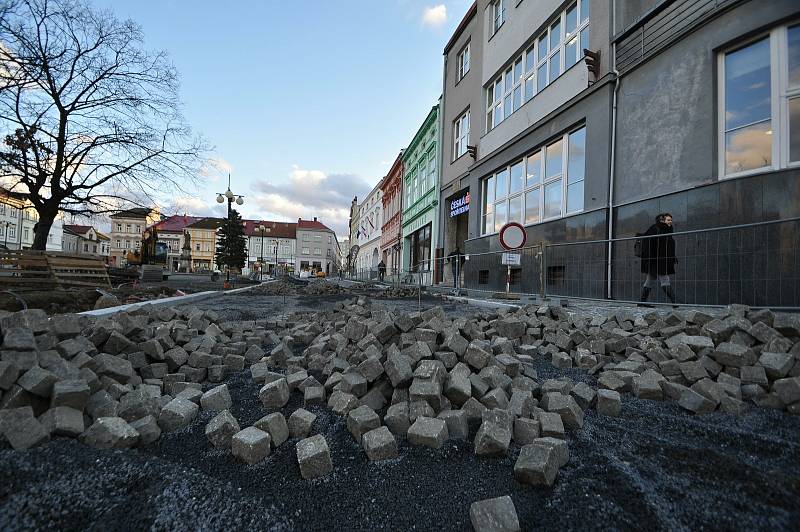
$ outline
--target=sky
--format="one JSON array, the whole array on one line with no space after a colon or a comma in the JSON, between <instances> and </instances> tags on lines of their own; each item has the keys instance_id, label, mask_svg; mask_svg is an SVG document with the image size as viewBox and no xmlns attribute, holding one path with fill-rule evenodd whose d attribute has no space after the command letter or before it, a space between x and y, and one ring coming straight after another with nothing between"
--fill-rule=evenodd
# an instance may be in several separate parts
<instances>
[{"instance_id":1,"label":"sky","mask_svg":"<svg viewBox=\"0 0 800 532\"><path fill-rule=\"evenodd\" d=\"M215 148L195 194L168 199L164 212L219 216L224 210L215 203L216 193L225 191L230 171L233 192L244 196L244 205L238 209L247 218L289 221L316 216L342 236L346 236L350 203L354 195L361 200L386 173L397 155L408 143L442 92L443 48L471 4L471 0L310 0L279 1L143 0L92 0L95 6L110 9L119 18L131 18L142 26L148 50L166 50L180 74L185 117L196 133L200 134Z\"/></svg>"}]
</instances>

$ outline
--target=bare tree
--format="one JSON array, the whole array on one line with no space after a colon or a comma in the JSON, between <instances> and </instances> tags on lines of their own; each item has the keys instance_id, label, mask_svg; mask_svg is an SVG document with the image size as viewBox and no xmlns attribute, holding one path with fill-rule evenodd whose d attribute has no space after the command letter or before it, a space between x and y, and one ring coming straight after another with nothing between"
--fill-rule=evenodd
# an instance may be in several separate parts
<instances>
[{"instance_id":1,"label":"bare tree","mask_svg":"<svg viewBox=\"0 0 800 532\"><path fill-rule=\"evenodd\" d=\"M27 195L40 216L32 249L45 249L49 230L59 211L72 214L108 213L124 204L152 204L154 196L181 189L192 178L205 146L191 132L183 119L178 94L178 75L164 52L145 52L141 28L131 20L119 21L111 12L94 10L83 0L0 0L0 134L5 134L5 148L0 151L0 167L5 187Z\"/></svg>"}]
</instances>

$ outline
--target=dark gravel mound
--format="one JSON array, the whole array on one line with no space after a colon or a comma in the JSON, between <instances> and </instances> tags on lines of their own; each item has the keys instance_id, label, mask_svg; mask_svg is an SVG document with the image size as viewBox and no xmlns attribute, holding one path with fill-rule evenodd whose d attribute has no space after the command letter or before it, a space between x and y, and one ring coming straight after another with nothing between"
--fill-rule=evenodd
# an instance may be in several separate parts
<instances>
[{"instance_id":1,"label":"dark gravel mound","mask_svg":"<svg viewBox=\"0 0 800 532\"><path fill-rule=\"evenodd\" d=\"M470 442L450 442L440 451L400 444L400 459L372 465L347 431L344 420L320 407L313 431L327 437L335 468L329 477L311 481L300 480L292 439L263 462L252 467L236 461L227 452L211 449L203 433L211 414L205 413L186 430L164 436L152 447L135 450L105 451L88 448L73 440L59 439L23 454L0 448L0 529L189 530L269 529L274 530L470 530L469 504L477 500L511 494L524 528L557 530L796 529L800 518L800 418L760 408L740 417L717 413L696 418L686 414L675 404L638 400L626 395L621 418L606 418L587 410L584 429L570 436L570 462L562 468L553 489L524 487L513 480L513 465L520 449L513 447L505 458L476 459ZM236 417L243 428L265 415L256 396L257 387L245 372L228 380ZM287 415L300 406L301 396L294 393L283 414ZM541 377L549 377L550 364L544 360L538 368Z\"/></svg>"}]
</instances>

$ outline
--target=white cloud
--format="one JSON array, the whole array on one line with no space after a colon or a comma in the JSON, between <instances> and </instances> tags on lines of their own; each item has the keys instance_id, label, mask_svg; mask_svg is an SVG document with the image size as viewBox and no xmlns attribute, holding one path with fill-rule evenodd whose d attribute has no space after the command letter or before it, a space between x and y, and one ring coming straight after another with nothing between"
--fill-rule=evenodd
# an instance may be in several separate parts
<instances>
[{"instance_id":1,"label":"white cloud","mask_svg":"<svg viewBox=\"0 0 800 532\"><path fill-rule=\"evenodd\" d=\"M423 25L424 25L436 28L441 27L447 20L447 10L445 4L440 4L432 7L427 7L423 10L422 21Z\"/></svg>"},{"instance_id":2,"label":"white cloud","mask_svg":"<svg viewBox=\"0 0 800 532\"><path fill-rule=\"evenodd\" d=\"M276 221L295 221L299 218L309 219L316 217L335 231L339 236L348 234L349 211L352 199L356 196L362 199L372 188L369 183L360 177L352 174L328 174L319 170L306 170L294 165L286 180L278 183L266 180L256 182L253 187L256 193L253 197L253 202L260 209L264 219L276 219Z\"/></svg>"},{"instance_id":3,"label":"white cloud","mask_svg":"<svg viewBox=\"0 0 800 532\"><path fill-rule=\"evenodd\" d=\"M208 178L210 181L215 182L219 181L221 177L233 172L233 166L222 157L214 157L207 159L200 169L201 176Z\"/></svg>"}]
</instances>

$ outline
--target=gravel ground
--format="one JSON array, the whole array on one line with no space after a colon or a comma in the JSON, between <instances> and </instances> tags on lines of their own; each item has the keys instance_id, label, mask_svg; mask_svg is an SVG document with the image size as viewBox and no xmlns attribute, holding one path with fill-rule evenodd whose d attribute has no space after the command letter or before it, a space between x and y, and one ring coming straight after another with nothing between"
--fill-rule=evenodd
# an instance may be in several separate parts
<instances>
[{"instance_id":1,"label":"gravel ground","mask_svg":"<svg viewBox=\"0 0 800 532\"><path fill-rule=\"evenodd\" d=\"M125 530L131 529L210 530L247 528L282 530L443 530L470 530L469 504L477 500L511 494L524 529L795 530L800 519L800 418L757 408L740 417L718 413L694 418L672 403L658 403L625 396L621 418L606 418L588 410L583 430L568 435L570 462L561 469L553 489L525 487L513 480L513 465L520 449L513 445L506 458L475 458L471 442L450 442L441 450L412 447L401 441L399 459L372 465L347 431L344 420L320 407L312 432L324 434L332 451L334 474L309 482L300 479L292 439L263 462L250 467L209 446L203 432L210 415L205 413L188 428L162 437L151 447L121 451L93 450L72 440L60 439L22 454L0 447L0 530L63 529ZM244 319L308 309L308 301L276 297L251 298L230 295L204 302L230 319ZM258 388L245 373L228 379L236 417L244 428L264 415L257 397ZM537 368L541 378L564 376L594 384L594 378L579 370L558 370L542 359ZM322 297L310 303L316 310L343 298ZM381 301L377 303L416 310L416 302ZM447 313L474 312L474 307L451 303ZM287 416L303 401L296 392L283 412Z\"/></svg>"}]
</instances>

